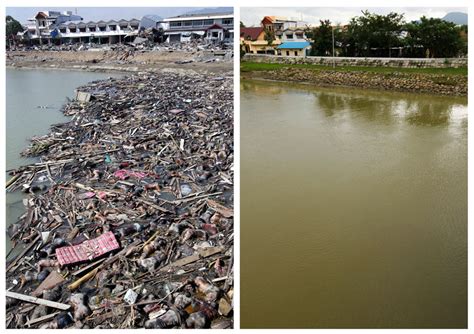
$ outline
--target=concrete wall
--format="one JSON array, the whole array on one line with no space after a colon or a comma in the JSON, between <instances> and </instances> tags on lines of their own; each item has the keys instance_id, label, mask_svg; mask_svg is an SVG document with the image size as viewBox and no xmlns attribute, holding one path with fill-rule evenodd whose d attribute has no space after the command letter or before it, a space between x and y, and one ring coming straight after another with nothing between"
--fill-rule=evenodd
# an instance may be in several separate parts
<instances>
[{"instance_id":1,"label":"concrete wall","mask_svg":"<svg viewBox=\"0 0 474 334\"><path fill-rule=\"evenodd\" d=\"M347 57L335 57L334 60L336 66L366 66L373 67L378 66L412 68L441 68L450 67L455 68L467 66L468 58L369 58ZM293 64L311 64L333 66L333 57L307 57L285 56L278 56L255 54L246 54L243 59L245 61L268 63Z\"/></svg>"},{"instance_id":2,"label":"concrete wall","mask_svg":"<svg viewBox=\"0 0 474 334\"><path fill-rule=\"evenodd\" d=\"M281 56L288 57L292 56L294 57L296 56L301 57L305 55L305 50L303 49L281 49L283 50L278 50L276 51L281 53ZM296 51L296 55L295 53Z\"/></svg>"}]
</instances>

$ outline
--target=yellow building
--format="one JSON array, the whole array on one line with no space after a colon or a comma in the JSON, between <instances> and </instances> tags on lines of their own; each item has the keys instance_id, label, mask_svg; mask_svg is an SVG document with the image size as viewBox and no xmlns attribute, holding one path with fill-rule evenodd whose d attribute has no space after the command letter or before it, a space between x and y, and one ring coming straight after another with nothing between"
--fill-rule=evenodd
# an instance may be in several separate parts
<instances>
[{"instance_id":1,"label":"yellow building","mask_svg":"<svg viewBox=\"0 0 474 334\"><path fill-rule=\"evenodd\" d=\"M275 54L275 49L281 42L277 39L273 41L270 46L265 39L265 31L263 27L248 27L250 28L240 27L240 41L241 47L246 53L261 54Z\"/></svg>"},{"instance_id":2,"label":"yellow building","mask_svg":"<svg viewBox=\"0 0 474 334\"><path fill-rule=\"evenodd\" d=\"M259 27L240 27L240 40L241 48L245 53L260 54L266 54L286 56L304 56L309 55L310 43L305 34L305 30L308 26L302 27L300 22L293 20L289 20L283 17L269 16L265 16L262 20ZM270 45L265 39L265 31L274 34L274 39Z\"/></svg>"}]
</instances>

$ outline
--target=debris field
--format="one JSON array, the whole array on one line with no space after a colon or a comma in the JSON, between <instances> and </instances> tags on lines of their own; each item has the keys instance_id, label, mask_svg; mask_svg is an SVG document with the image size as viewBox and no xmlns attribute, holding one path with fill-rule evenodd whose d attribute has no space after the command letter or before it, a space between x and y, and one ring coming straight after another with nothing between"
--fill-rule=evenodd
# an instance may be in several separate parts
<instances>
[{"instance_id":1,"label":"debris field","mask_svg":"<svg viewBox=\"0 0 474 334\"><path fill-rule=\"evenodd\" d=\"M24 191L25 213L7 231L12 243L6 264L6 328L233 328L233 81L231 73L220 77L207 74L190 74L138 72L132 75L93 82L77 89L75 98L62 107L64 114L72 118L68 123L52 125L50 134L33 138L23 155L39 157L37 162L9 171L10 177L6 185L8 191Z\"/></svg>"}]
</instances>

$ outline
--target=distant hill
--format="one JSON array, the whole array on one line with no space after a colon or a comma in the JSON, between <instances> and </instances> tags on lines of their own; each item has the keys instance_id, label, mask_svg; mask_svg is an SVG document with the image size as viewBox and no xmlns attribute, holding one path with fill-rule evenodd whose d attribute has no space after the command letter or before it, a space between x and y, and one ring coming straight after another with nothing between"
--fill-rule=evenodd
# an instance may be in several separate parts
<instances>
[{"instance_id":1,"label":"distant hill","mask_svg":"<svg viewBox=\"0 0 474 334\"><path fill-rule=\"evenodd\" d=\"M206 8L198 10L188 12L185 14L207 14L220 13L224 13L233 12L233 7L217 7L213 8Z\"/></svg>"},{"instance_id":2,"label":"distant hill","mask_svg":"<svg viewBox=\"0 0 474 334\"><path fill-rule=\"evenodd\" d=\"M467 25L468 23L468 16L466 13L460 12L449 12L451 13L447 13L442 19L446 21L454 23L460 25Z\"/></svg>"}]
</instances>

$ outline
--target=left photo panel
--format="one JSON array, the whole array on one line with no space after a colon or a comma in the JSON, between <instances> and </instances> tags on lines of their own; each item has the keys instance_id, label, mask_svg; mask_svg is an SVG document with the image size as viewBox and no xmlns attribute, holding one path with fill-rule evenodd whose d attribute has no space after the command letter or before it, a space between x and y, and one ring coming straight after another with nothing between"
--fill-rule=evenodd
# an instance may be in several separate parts
<instances>
[{"instance_id":1,"label":"left photo panel","mask_svg":"<svg viewBox=\"0 0 474 334\"><path fill-rule=\"evenodd\" d=\"M233 67L234 15L232 7L81 7L76 8L24 7L6 7L6 22L6 328L126 329L131 328L200 328L225 329L234 327L234 106Z\"/></svg>"}]
</instances>

